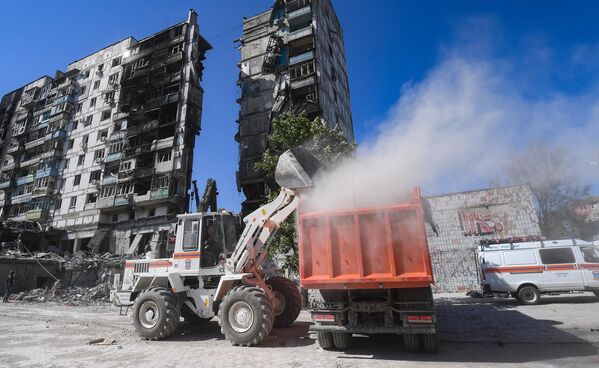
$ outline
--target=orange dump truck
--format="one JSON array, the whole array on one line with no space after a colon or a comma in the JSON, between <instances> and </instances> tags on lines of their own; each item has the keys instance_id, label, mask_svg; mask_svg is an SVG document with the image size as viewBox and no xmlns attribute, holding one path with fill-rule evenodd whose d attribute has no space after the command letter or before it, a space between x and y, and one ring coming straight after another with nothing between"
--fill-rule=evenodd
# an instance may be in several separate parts
<instances>
[{"instance_id":1,"label":"orange dump truck","mask_svg":"<svg viewBox=\"0 0 599 368\"><path fill-rule=\"evenodd\" d=\"M386 206L325 212L298 212L298 233L300 264L300 279L302 287L309 290L311 311L314 324L311 329L316 332L320 346L325 349L345 349L350 345L352 334L394 333L402 335L405 347L409 351L437 352L438 346L435 325L436 321L431 286L434 282L427 240L423 204L419 189L414 189L413 198L409 202Z\"/></svg>"}]
</instances>

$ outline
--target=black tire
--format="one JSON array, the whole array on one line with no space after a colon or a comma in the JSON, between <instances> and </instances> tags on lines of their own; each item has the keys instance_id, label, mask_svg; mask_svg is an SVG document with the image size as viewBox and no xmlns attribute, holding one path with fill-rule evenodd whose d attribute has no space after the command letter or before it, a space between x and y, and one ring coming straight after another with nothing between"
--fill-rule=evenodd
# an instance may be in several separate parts
<instances>
[{"instance_id":1,"label":"black tire","mask_svg":"<svg viewBox=\"0 0 599 368\"><path fill-rule=\"evenodd\" d=\"M262 342L265 337L269 335L272 329L274 320L274 315L272 307L267 297L261 288L241 285L232 289L226 294L221 303L219 309L219 324L221 327L221 331L232 344L238 346L253 346Z\"/></svg>"},{"instance_id":2,"label":"black tire","mask_svg":"<svg viewBox=\"0 0 599 368\"><path fill-rule=\"evenodd\" d=\"M273 311L275 316L274 325L275 328L285 328L290 326L296 320L300 313L302 306L302 297L298 287L290 280L284 277L278 276L270 278L265 282L272 290L275 295L275 305L273 305Z\"/></svg>"},{"instance_id":3,"label":"black tire","mask_svg":"<svg viewBox=\"0 0 599 368\"><path fill-rule=\"evenodd\" d=\"M332 334L333 342L335 346L336 349L343 350L348 349L351 344L351 342L352 334L343 332L333 332Z\"/></svg>"},{"instance_id":4,"label":"black tire","mask_svg":"<svg viewBox=\"0 0 599 368\"><path fill-rule=\"evenodd\" d=\"M318 331L317 334L317 339L319 344L321 348L325 350L329 350L334 349L335 345L334 344L333 337L331 332Z\"/></svg>"},{"instance_id":5,"label":"black tire","mask_svg":"<svg viewBox=\"0 0 599 368\"><path fill-rule=\"evenodd\" d=\"M413 352L411 353L418 352L420 349L420 345L419 336L416 334L403 334L403 342L404 346L408 352Z\"/></svg>"},{"instance_id":6,"label":"black tire","mask_svg":"<svg viewBox=\"0 0 599 368\"><path fill-rule=\"evenodd\" d=\"M540 294L537 288L533 286L523 286L518 291L518 298L519 302L525 305L535 305L539 303L540 299Z\"/></svg>"},{"instance_id":7,"label":"black tire","mask_svg":"<svg viewBox=\"0 0 599 368\"><path fill-rule=\"evenodd\" d=\"M184 305L181 309L181 314L185 322L186 322L192 325L203 325L207 323L212 320L212 317L208 318L199 317L199 316L192 311L186 306Z\"/></svg>"},{"instance_id":8,"label":"black tire","mask_svg":"<svg viewBox=\"0 0 599 368\"><path fill-rule=\"evenodd\" d=\"M599 291L593 291L594 295L598 297L599 297Z\"/></svg>"},{"instance_id":9,"label":"black tire","mask_svg":"<svg viewBox=\"0 0 599 368\"><path fill-rule=\"evenodd\" d=\"M420 336L422 346L422 350L427 353L437 353L439 349L437 334L436 333L434 334L424 334Z\"/></svg>"},{"instance_id":10,"label":"black tire","mask_svg":"<svg viewBox=\"0 0 599 368\"><path fill-rule=\"evenodd\" d=\"M133 309L133 319L135 328L137 332L143 339L156 340L167 338L175 332L180 322L180 313L177 301L177 297L167 289L162 287L150 287L140 292L135 301Z\"/></svg>"}]
</instances>

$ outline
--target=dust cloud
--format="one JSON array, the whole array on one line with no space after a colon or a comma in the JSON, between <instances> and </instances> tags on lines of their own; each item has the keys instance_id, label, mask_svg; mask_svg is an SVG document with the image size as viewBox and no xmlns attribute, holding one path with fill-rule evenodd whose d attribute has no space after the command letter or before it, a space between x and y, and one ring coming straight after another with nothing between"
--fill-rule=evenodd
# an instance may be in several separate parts
<instances>
[{"instance_id":1,"label":"dust cloud","mask_svg":"<svg viewBox=\"0 0 599 368\"><path fill-rule=\"evenodd\" d=\"M398 101L381 123L375 135L362 141L354 156L316 178L314 187L305 199L303 208L307 211L319 211L396 204L410 198L412 188L418 186L430 193L440 194L455 191L483 188L488 186L489 180L500 175L505 163L532 143L539 142L563 146L572 155L576 173L589 184L597 183L599 168L594 162L599 161L599 150L595 141L599 134L599 99L596 93L577 95L550 94L529 100L524 89L505 68L490 61L459 57L452 53L417 84L404 86Z\"/></svg>"}]
</instances>

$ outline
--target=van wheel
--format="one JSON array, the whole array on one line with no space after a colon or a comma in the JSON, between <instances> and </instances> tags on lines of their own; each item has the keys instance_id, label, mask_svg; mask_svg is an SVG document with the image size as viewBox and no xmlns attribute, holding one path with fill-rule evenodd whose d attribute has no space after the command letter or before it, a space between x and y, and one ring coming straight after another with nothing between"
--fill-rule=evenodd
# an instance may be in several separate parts
<instances>
[{"instance_id":1,"label":"van wheel","mask_svg":"<svg viewBox=\"0 0 599 368\"><path fill-rule=\"evenodd\" d=\"M525 286L520 288L518 292L518 299L522 304L527 305L535 305L539 303L540 299L540 294L537 288L533 286Z\"/></svg>"}]
</instances>

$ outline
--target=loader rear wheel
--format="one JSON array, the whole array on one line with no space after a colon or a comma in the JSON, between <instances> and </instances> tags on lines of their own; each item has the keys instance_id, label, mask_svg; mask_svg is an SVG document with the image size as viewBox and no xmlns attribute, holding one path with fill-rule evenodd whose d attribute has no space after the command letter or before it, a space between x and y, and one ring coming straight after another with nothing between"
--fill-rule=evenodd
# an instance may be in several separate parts
<instances>
[{"instance_id":1,"label":"loader rear wheel","mask_svg":"<svg viewBox=\"0 0 599 368\"><path fill-rule=\"evenodd\" d=\"M265 337L269 335L272 329L274 321L274 315L272 307L267 297L261 288L241 285L234 288L227 293L220 304L219 313L219 323L221 327L221 331L233 345L248 346L258 345Z\"/></svg>"},{"instance_id":2,"label":"loader rear wheel","mask_svg":"<svg viewBox=\"0 0 599 368\"><path fill-rule=\"evenodd\" d=\"M408 352L417 352L420 350L420 346L419 337L417 334L403 334L403 342L404 346Z\"/></svg>"},{"instance_id":3,"label":"loader rear wheel","mask_svg":"<svg viewBox=\"0 0 599 368\"><path fill-rule=\"evenodd\" d=\"M333 336L331 332L318 331L317 334L317 339L319 344L321 348L325 350L329 350L334 349L335 345L334 346Z\"/></svg>"},{"instance_id":4,"label":"loader rear wheel","mask_svg":"<svg viewBox=\"0 0 599 368\"><path fill-rule=\"evenodd\" d=\"M437 335L436 333L434 334L425 334L421 335L421 340L423 351L427 353L437 353L439 348Z\"/></svg>"},{"instance_id":5,"label":"loader rear wheel","mask_svg":"<svg viewBox=\"0 0 599 368\"><path fill-rule=\"evenodd\" d=\"M348 349L351 343L352 334L343 332L333 332L332 335L333 341L336 349L342 350L347 349Z\"/></svg>"},{"instance_id":6,"label":"loader rear wheel","mask_svg":"<svg viewBox=\"0 0 599 368\"><path fill-rule=\"evenodd\" d=\"M272 288L275 299L273 307L275 318L274 323L274 327L279 328L283 328L288 327L296 320L300 313L302 306L302 297L298 287L290 280L284 277L278 276L267 279L265 284Z\"/></svg>"},{"instance_id":7,"label":"loader rear wheel","mask_svg":"<svg viewBox=\"0 0 599 368\"><path fill-rule=\"evenodd\" d=\"M138 334L144 339L156 340L163 339L172 335L178 327L180 319L180 314L175 295L165 288L161 287L150 287L140 292L135 301L133 312L133 319L135 328Z\"/></svg>"}]
</instances>

